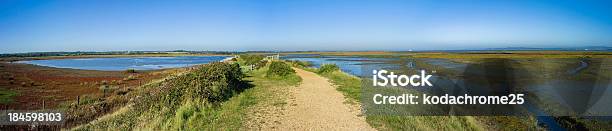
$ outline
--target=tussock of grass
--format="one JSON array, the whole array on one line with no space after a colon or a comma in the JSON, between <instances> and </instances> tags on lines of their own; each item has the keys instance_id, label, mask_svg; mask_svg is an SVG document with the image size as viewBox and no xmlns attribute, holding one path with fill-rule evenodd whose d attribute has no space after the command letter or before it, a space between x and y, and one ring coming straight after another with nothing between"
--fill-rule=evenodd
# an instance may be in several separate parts
<instances>
[{"instance_id":1,"label":"tussock of grass","mask_svg":"<svg viewBox=\"0 0 612 131\"><path fill-rule=\"evenodd\" d=\"M330 73L336 71L340 70L340 69L337 65L333 64L324 64L318 69L317 73L322 74Z\"/></svg>"},{"instance_id":2,"label":"tussock of grass","mask_svg":"<svg viewBox=\"0 0 612 131\"><path fill-rule=\"evenodd\" d=\"M15 91L6 89L0 89L0 102L1 104L5 104L10 103L14 101L13 97L17 96L18 94L19 96L19 93Z\"/></svg>"}]
</instances>

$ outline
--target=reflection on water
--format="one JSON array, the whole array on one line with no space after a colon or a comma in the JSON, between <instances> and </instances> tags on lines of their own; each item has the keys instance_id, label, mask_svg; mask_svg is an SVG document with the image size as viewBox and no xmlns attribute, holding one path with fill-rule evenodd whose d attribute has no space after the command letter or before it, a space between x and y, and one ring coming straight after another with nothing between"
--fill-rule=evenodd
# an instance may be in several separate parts
<instances>
[{"instance_id":1,"label":"reflection on water","mask_svg":"<svg viewBox=\"0 0 612 131\"><path fill-rule=\"evenodd\" d=\"M185 67L199 64L203 64L220 61L228 57L226 56L179 56L177 57L135 57L113 58L90 58L68 59L61 59L39 60L23 61L19 61L19 63L23 63L32 64L51 67L90 70L113 71L121 71L129 69L144 70L152 70L170 68L174 68Z\"/></svg>"}]
</instances>

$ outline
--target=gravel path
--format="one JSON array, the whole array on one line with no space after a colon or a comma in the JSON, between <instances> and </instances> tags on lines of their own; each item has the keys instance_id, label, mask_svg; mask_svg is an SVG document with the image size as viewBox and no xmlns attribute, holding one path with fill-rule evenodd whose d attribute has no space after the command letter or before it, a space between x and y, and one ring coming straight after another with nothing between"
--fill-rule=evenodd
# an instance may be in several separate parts
<instances>
[{"instance_id":1,"label":"gravel path","mask_svg":"<svg viewBox=\"0 0 612 131\"><path fill-rule=\"evenodd\" d=\"M364 117L358 116L360 113L359 109L356 105L345 104L345 99L343 95L335 89L335 87L325 78L314 73L295 68L294 68L299 76L303 79L302 83L297 87L291 89L291 96L288 102L286 113L280 117L280 122L272 129L289 130L375 130L369 126Z\"/></svg>"}]
</instances>

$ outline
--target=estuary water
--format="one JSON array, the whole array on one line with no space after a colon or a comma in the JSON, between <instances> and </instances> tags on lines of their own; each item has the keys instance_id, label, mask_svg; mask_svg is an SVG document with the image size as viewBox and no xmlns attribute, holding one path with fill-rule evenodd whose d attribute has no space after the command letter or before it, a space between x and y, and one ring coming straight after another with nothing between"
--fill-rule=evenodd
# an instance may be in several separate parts
<instances>
[{"instance_id":1,"label":"estuary water","mask_svg":"<svg viewBox=\"0 0 612 131\"><path fill-rule=\"evenodd\" d=\"M128 69L143 70L153 70L171 68L175 68L186 67L195 65L199 64L203 64L221 61L229 56L178 56L176 57L126 57L104 58L89 58L67 59L58 59L40 60L18 61L18 63L23 63L44 66L59 68L65 68L76 69L89 70L112 71L123 71Z\"/></svg>"},{"instance_id":2,"label":"estuary water","mask_svg":"<svg viewBox=\"0 0 612 131\"><path fill-rule=\"evenodd\" d=\"M372 65L389 65L387 63L394 60L398 60L395 58L375 58L357 57L353 57L331 56L308 55L288 55L286 56L282 56L281 59L290 60L306 61L311 63L313 67L318 68L325 64L335 64L344 72L357 76L361 76L365 73L362 73L363 68L362 67L367 64Z\"/></svg>"}]
</instances>

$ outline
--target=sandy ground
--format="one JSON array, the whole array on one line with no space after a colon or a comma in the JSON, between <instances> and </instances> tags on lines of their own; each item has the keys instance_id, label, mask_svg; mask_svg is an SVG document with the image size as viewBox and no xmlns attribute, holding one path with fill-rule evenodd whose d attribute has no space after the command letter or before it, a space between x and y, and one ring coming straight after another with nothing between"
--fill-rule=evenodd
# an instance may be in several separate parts
<instances>
[{"instance_id":1,"label":"sandy ground","mask_svg":"<svg viewBox=\"0 0 612 131\"><path fill-rule=\"evenodd\" d=\"M295 68L294 68L299 76L303 79L302 84L295 88L291 88L290 92L291 96L288 100L287 108L277 120L271 119L277 124L272 124L271 127L264 127L264 130L272 129L273 130L375 130L365 122L365 118L358 116L360 113L359 108L354 105L345 104L345 99L343 95L335 89L335 87L325 78L314 73Z\"/></svg>"}]
</instances>

